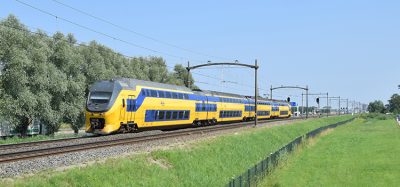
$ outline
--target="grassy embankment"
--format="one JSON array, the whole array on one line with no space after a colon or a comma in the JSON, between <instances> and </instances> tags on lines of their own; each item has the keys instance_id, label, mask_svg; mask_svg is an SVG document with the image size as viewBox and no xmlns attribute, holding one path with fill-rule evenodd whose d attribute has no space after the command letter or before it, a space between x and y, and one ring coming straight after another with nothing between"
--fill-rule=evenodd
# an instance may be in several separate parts
<instances>
[{"instance_id":1,"label":"grassy embankment","mask_svg":"<svg viewBox=\"0 0 400 187\"><path fill-rule=\"evenodd\" d=\"M311 141L293 154L289 156L288 160L284 161L278 169L273 172L271 176L267 177L260 186L398 186L400 183L400 127L394 119L387 119L383 116L379 116L374 119L366 116L366 120L358 119L350 124L338 127L325 135Z\"/></svg>"},{"instance_id":2,"label":"grassy embankment","mask_svg":"<svg viewBox=\"0 0 400 187\"><path fill-rule=\"evenodd\" d=\"M85 133L84 132L80 132L77 135L72 133L64 134L60 134L56 133L55 135L51 136L43 135L39 135L28 137L23 138L17 137L11 137L4 139L0 139L0 144L8 144L19 143L30 142L46 140L57 139L65 138L80 137L85 135Z\"/></svg>"},{"instance_id":3,"label":"grassy embankment","mask_svg":"<svg viewBox=\"0 0 400 187\"><path fill-rule=\"evenodd\" d=\"M72 169L62 172L58 172L48 171L43 173L9 182L3 181L3 185L14 186L221 186L226 185L230 178L234 177L240 174L245 170L262 159L268 154L276 150L296 137L316 128L351 118L351 116L334 117L317 119L312 119L284 126L278 126L270 128L258 128L246 130L239 133L221 136L215 138L188 144L182 147L169 150L162 150L139 154L117 159L109 159L104 163L100 163L85 167Z\"/></svg>"},{"instance_id":4,"label":"grassy embankment","mask_svg":"<svg viewBox=\"0 0 400 187\"><path fill-rule=\"evenodd\" d=\"M11 137L9 137L5 139L0 139L0 145L3 144L10 144L19 143L30 142L46 140L57 139L65 138L80 137L85 135L85 133L84 128L81 128L78 134L70 133L63 133L66 131L72 131L72 130L69 126L69 124L63 123L60 127L59 132L57 132L52 136L42 135L30 136L22 138L17 136Z\"/></svg>"}]
</instances>

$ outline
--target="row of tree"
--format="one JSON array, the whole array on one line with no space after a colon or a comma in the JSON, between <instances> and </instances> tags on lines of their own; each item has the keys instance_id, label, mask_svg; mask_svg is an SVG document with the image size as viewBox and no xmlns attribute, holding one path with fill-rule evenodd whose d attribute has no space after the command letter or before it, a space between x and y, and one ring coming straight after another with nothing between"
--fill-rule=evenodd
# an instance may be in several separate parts
<instances>
[{"instance_id":1,"label":"row of tree","mask_svg":"<svg viewBox=\"0 0 400 187\"><path fill-rule=\"evenodd\" d=\"M165 61L160 57L146 57L128 58L115 52L111 49L94 41L87 44L79 44L72 34L65 35L58 32L51 36L42 31L30 32L15 16L11 15L0 22L0 115L8 121L15 125L16 130L22 134L26 133L27 128L33 119L39 119L46 127L49 134L56 132L62 122L70 124L76 133L84 123L84 115L85 99L88 92L88 86L98 80L110 79L119 77L132 78L179 85L186 85L187 70L181 65L176 65L173 72L168 71ZM195 82L190 75L190 83Z\"/></svg>"},{"instance_id":2,"label":"row of tree","mask_svg":"<svg viewBox=\"0 0 400 187\"><path fill-rule=\"evenodd\" d=\"M393 94L389 100L388 99L388 104L384 105L384 103L383 102L379 100L375 100L375 101L369 103L368 107L368 111L371 113L386 113L391 112L389 113L399 114L400 112L400 95L398 94Z\"/></svg>"}]
</instances>

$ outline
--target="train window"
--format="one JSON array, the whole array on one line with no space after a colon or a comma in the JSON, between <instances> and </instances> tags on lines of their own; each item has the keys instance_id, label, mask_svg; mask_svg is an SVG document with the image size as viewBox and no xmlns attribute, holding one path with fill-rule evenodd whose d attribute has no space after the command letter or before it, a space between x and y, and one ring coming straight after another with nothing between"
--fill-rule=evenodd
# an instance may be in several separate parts
<instances>
[{"instance_id":1,"label":"train window","mask_svg":"<svg viewBox=\"0 0 400 187\"><path fill-rule=\"evenodd\" d=\"M172 96L175 100L176 99L178 98L178 94L174 92L172 92Z\"/></svg>"},{"instance_id":2,"label":"train window","mask_svg":"<svg viewBox=\"0 0 400 187\"><path fill-rule=\"evenodd\" d=\"M91 92L89 98L90 98L90 102L93 103L97 104L108 103L111 97L112 93L110 92Z\"/></svg>"},{"instance_id":3,"label":"train window","mask_svg":"<svg viewBox=\"0 0 400 187\"><path fill-rule=\"evenodd\" d=\"M179 93L178 96L179 99L183 99L183 94L181 93Z\"/></svg>"},{"instance_id":4,"label":"train window","mask_svg":"<svg viewBox=\"0 0 400 187\"><path fill-rule=\"evenodd\" d=\"M189 99L189 95L188 94L184 94L184 99L188 99L187 100Z\"/></svg>"},{"instance_id":5,"label":"train window","mask_svg":"<svg viewBox=\"0 0 400 187\"><path fill-rule=\"evenodd\" d=\"M172 119L171 118L171 111L166 111L166 120Z\"/></svg>"},{"instance_id":6,"label":"train window","mask_svg":"<svg viewBox=\"0 0 400 187\"><path fill-rule=\"evenodd\" d=\"M202 111L206 111L206 104L202 103L201 110Z\"/></svg>"},{"instance_id":7,"label":"train window","mask_svg":"<svg viewBox=\"0 0 400 187\"><path fill-rule=\"evenodd\" d=\"M158 120L163 120L164 118L165 112L163 111L159 111L158 116Z\"/></svg>"},{"instance_id":8,"label":"train window","mask_svg":"<svg viewBox=\"0 0 400 187\"><path fill-rule=\"evenodd\" d=\"M184 111L184 117L185 119L189 119L189 117L190 111Z\"/></svg>"},{"instance_id":9,"label":"train window","mask_svg":"<svg viewBox=\"0 0 400 187\"><path fill-rule=\"evenodd\" d=\"M159 112L161 111L156 111L155 115L154 116L154 120L157 120L159 115Z\"/></svg>"},{"instance_id":10,"label":"train window","mask_svg":"<svg viewBox=\"0 0 400 187\"><path fill-rule=\"evenodd\" d=\"M157 91L155 90L150 90L151 96L152 97L157 97Z\"/></svg>"},{"instance_id":11,"label":"train window","mask_svg":"<svg viewBox=\"0 0 400 187\"><path fill-rule=\"evenodd\" d=\"M184 115L184 111L179 111L179 114L178 119L183 119Z\"/></svg>"},{"instance_id":12,"label":"train window","mask_svg":"<svg viewBox=\"0 0 400 187\"><path fill-rule=\"evenodd\" d=\"M167 98L172 98L171 93L172 92L165 92L166 99Z\"/></svg>"},{"instance_id":13,"label":"train window","mask_svg":"<svg viewBox=\"0 0 400 187\"><path fill-rule=\"evenodd\" d=\"M145 89L142 89L142 95L145 96L146 96L146 94Z\"/></svg>"},{"instance_id":14,"label":"train window","mask_svg":"<svg viewBox=\"0 0 400 187\"><path fill-rule=\"evenodd\" d=\"M172 119L177 119L178 115L178 112L177 111L173 111L172 114Z\"/></svg>"},{"instance_id":15,"label":"train window","mask_svg":"<svg viewBox=\"0 0 400 187\"><path fill-rule=\"evenodd\" d=\"M165 96L164 91L158 91L158 95L160 98L164 98Z\"/></svg>"}]
</instances>

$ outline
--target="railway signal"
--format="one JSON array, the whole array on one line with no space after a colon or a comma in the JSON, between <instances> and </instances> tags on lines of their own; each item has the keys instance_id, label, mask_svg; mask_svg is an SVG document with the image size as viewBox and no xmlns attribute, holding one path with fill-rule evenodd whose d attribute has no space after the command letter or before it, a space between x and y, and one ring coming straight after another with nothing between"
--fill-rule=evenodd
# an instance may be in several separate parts
<instances>
[{"instance_id":1,"label":"railway signal","mask_svg":"<svg viewBox=\"0 0 400 187\"><path fill-rule=\"evenodd\" d=\"M287 100L287 102L290 102L290 97L288 97Z\"/></svg>"},{"instance_id":2,"label":"railway signal","mask_svg":"<svg viewBox=\"0 0 400 187\"><path fill-rule=\"evenodd\" d=\"M316 101L318 105L319 103L319 98L320 97L316 98Z\"/></svg>"}]
</instances>

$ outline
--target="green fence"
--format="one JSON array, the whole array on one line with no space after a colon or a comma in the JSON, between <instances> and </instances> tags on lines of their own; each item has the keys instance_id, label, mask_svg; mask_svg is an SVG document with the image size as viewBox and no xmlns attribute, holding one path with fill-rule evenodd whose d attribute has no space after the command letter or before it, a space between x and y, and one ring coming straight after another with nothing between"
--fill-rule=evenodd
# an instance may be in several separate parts
<instances>
[{"instance_id":1,"label":"green fence","mask_svg":"<svg viewBox=\"0 0 400 187\"><path fill-rule=\"evenodd\" d=\"M249 169L238 177L232 179L227 186L232 187L256 186L257 182L264 178L264 177L270 173L272 169L276 167L279 161L279 158L285 154L292 152L295 148L305 140L313 137L319 134L323 131L330 128L334 128L340 125L342 125L351 121L355 119L353 118L348 120L329 125L321 127L309 132L302 136L298 137L289 143L278 150L276 152L272 153L263 160Z\"/></svg>"}]
</instances>

